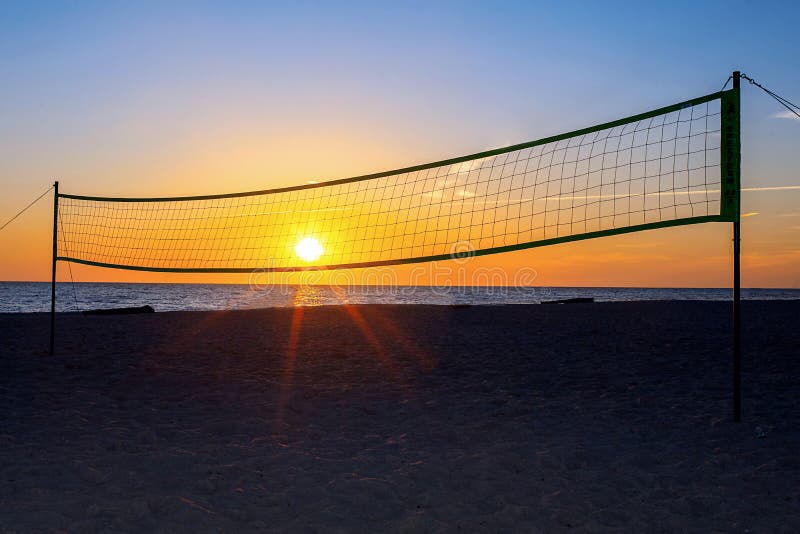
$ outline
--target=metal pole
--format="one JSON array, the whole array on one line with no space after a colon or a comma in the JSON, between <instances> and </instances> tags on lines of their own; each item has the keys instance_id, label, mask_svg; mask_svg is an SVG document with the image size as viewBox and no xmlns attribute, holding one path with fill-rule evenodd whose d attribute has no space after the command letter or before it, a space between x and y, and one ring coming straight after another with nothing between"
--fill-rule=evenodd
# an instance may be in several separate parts
<instances>
[{"instance_id":1,"label":"metal pole","mask_svg":"<svg viewBox=\"0 0 800 534\"><path fill-rule=\"evenodd\" d=\"M49 353L52 357L54 353L55 333L55 316L56 294L56 274L57 252L58 211L58 181L54 181L54 192L53 217L52 252L52 264L51 293L50 328L50 340Z\"/></svg>"},{"instance_id":2,"label":"metal pole","mask_svg":"<svg viewBox=\"0 0 800 534\"><path fill-rule=\"evenodd\" d=\"M741 422L741 327L740 304L740 214L741 207L740 195L737 194L736 219L733 223L733 391L734 413L733 418L735 422ZM736 70L733 74L733 88L736 90L740 89L740 72ZM740 146L734 147L740 154Z\"/></svg>"}]
</instances>

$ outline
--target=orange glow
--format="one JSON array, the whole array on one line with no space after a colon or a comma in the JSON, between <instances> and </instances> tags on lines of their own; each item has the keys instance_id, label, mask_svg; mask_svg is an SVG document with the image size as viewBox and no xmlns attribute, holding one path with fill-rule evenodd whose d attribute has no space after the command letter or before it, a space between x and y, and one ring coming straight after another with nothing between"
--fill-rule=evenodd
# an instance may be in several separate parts
<instances>
[{"instance_id":1,"label":"orange glow","mask_svg":"<svg viewBox=\"0 0 800 534\"><path fill-rule=\"evenodd\" d=\"M459 285L465 283L481 269L501 269L513 280L513 273L522 268L534 269L535 276L527 285L544 286L720 287L727 286L731 275L731 229L729 224L708 224L655 230L495 255L476 257L463 264L446 261L429 264L400 265L387 269L393 282L401 284L434 285ZM743 218L742 274L744 287L800 287L800 216L766 214L762 211L760 216ZM43 225L38 228L10 227L0 237L0 249L3 253L0 263L0 278L7 280L50 280L50 229ZM166 283L230 283L247 284L253 281L250 276L235 274L169 274L105 269L73 264L71 270L75 281ZM376 278L372 270L357 269L349 271L326 271L315 273L312 284L344 283L380 285L382 278ZM300 273L266 275L261 283L301 283ZM70 281L69 265L60 261L57 267L59 281ZM455 271L462 272L460 280Z\"/></svg>"},{"instance_id":2,"label":"orange glow","mask_svg":"<svg viewBox=\"0 0 800 534\"><path fill-rule=\"evenodd\" d=\"M473 258L459 267L463 278L445 272L452 262L439 262L435 265L404 265L391 268L394 282L401 284L468 284L479 269L499 269L505 271L512 282L514 273L523 267L535 270L536 275L528 284L543 286L721 287L729 284L731 263L731 230L728 224L710 224L655 230L496 255ZM742 254L742 282L745 287L800 287L800 216L796 207L800 194L796 189L757 188L743 191ZM0 280L47 281L50 275L52 200L46 197L0 234ZM237 180L237 187L222 187L214 181L214 172L192 165L177 173L178 179L132 187L137 181L121 179L113 182L91 182L71 186L72 180L62 180L62 191L79 193L171 195L266 187L302 183L298 172L286 173L289 178L271 182L257 181L258 165L251 152L249 159L251 167L241 167L242 180ZM234 283L246 284L251 281L248 275L224 274L173 274L115 270L74 265L59 262L58 280L67 281L72 277L79 282ZM266 175L270 169L288 170L291 163L313 175L344 176L400 165L416 159L409 155L391 154L372 145L358 167L331 152L331 171L323 173L321 167L300 158L273 166L261 166ZM21 190L0 200L3 212L8 213L27 200L20 197L29 191ZM366 270L352 270L347 275L353 284L376 284ZM341 273L324 272L313 282L322 284L341 279ZM176 166L146 169L165 178ZM267 277L272 281L298 282L297 275ZM285 244L292 252L299 242ZM222 164L218 162L210 169L219 170ZM299 234L297 240L311 236ZM223 150L220 157L231 155ZM363 137L365 147L371 144Z\"/></svg>"},{"instance_id":3,"label":"orange glow","mask_svg":"<svg viewBox=\"0 0 800 534\"><path fill-rule=\"evenodd\" d=\"M298 346L304 308L301 306L295 306L293 310L285 354L285 360L280 389L280 395L277 409L279 418L283 419L283 411L293 384L295 363L297 356Z\"/></svg>"}]
</instances>

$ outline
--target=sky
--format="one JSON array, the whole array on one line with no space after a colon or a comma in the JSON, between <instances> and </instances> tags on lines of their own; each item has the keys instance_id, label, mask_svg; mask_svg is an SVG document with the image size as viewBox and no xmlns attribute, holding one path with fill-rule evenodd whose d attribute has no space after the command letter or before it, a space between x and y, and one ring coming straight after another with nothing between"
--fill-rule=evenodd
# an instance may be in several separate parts
<instances>
[{"instance_id":1,"label":"sky","mask_svg":"<svg viewBox=\"0 0 800 534\"><path fill-rule=\"evenodd\" d=\"M58 178L62 192L103 196L197 195L271 188L363 174L428 162L552 135L634 114L719 90L731 72L739 69L795 103L800 99L799 40L795 32L800 6L789 2L278 2L8 2L0 6L0 222L4 222ZM597 239L474 259L469 268L532 269L536 285L726 287L731 279L731 224L715 223ZM747 287L800 287L800 188L773 190L763 188L800 186L800 124L757 88L744 84L742 99L742 186L742 212L756 214L743 218L743 285ZM0 232L0 280L49 280L52 208L48 197ZM152 274L72 266L75 281L247 282L239 276ZM413 276L408 268L397 268L401 283ZM70 276L67 265L59 263L59 280Z\"/></svg>"}]
</instances>

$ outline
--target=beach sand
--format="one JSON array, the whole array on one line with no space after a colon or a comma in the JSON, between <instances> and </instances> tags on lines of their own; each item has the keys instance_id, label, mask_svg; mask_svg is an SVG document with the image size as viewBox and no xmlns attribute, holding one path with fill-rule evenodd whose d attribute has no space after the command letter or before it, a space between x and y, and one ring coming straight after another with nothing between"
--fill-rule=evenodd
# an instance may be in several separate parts
<instances>
[{"instance_id":1,"label":"beach sand","mask_svg":"<svg viewBox=\"0 0 800 534\"><path fill-rule=\"evenodd\" d=\"M800 520L800 302L743 302L743 423L732 423L730 304L721 302L645 302L481 307L366 306L166 313L132 316L58 315L56 356L47 358L48 318L47 314L0 314L0 532L206 532L799 532Z\"/></svg>"}]
</instances>

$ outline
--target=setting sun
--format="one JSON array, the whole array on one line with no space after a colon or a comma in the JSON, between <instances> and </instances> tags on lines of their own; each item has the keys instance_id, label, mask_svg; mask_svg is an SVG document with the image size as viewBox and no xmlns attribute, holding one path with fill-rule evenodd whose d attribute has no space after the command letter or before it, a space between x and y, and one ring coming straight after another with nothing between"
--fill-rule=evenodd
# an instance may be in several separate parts
<instances>
[{"instance_id":1,"label":"setting sun","mask_svg":"<svg viewBox=\"0 0 800 534\"><path fill-rule=\"evenodd\" d=\"M323 252L323 248L317 239L308 237L299 241L295 247L295 251L298 257L307 262L312 262L318 259Z\"/></svg>"}]
</instances>

